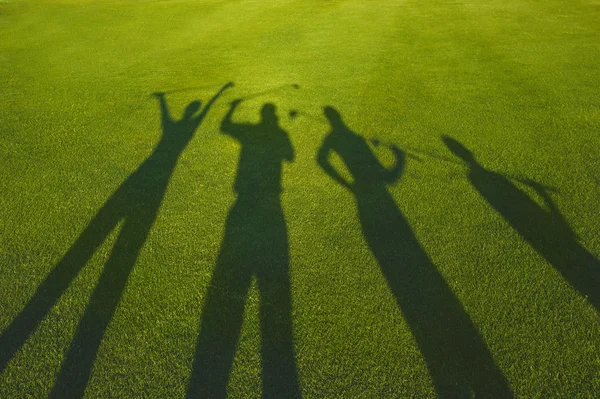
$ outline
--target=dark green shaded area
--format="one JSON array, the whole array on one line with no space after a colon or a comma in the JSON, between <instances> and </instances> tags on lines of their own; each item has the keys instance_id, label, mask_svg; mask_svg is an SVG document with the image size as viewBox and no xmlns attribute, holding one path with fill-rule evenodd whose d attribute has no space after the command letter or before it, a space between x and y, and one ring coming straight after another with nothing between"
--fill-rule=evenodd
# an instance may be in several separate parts
<instances>
[{"instance_id":1,"label":"dark green shaded area","mask_svg":"<svg viewBox=\"0 0 600 399\"><path fill-rule=\"evenodd\" d=\"M235 189L238 198L230 211L227 219L223 241L203 309L195 359L188 394L190 398L225 397L228 378L235 354L243 319L245 301L253 278L255 278L260 295L261 350L263 369L263 396L269 398L300 397L299 387L293 349L291 291L289 272L289 253L287 231L280 199L282 163L294 161L294 150L287 133L279 127L274 104L265 104L261 110L261 121L255 125L232 122L232 116L240 103L237 99L232 104L221 125L221 131L239 141L241 146L241 154L235 182Z\"/></svg>"},{"instance_id":2,"label":"dark green shaded area","mask_svg":"<svg viewBox=\"0 0 600 399\"><path fill-rule=\"evenodd\" d=\"M366 240L379 264L391 290L413 333L430 371L438 394L443 397L465 397L472 395L479 397L512 397L508 384L465 311L419 243L406 220L388 192L386 185L394 183L401 178L405 156L397 146L391 146L395 158L393 167L388 170L377 160L364 139L346 126L337 110L331 107L325 107L325 114L331 125L331 132L326 136L318 155L318 162L328 175L351 191L355 198L362 229ZM350 171L352 181L346 181L327 160L331 152L338 153Z\"/></svg>"}]
</instances>

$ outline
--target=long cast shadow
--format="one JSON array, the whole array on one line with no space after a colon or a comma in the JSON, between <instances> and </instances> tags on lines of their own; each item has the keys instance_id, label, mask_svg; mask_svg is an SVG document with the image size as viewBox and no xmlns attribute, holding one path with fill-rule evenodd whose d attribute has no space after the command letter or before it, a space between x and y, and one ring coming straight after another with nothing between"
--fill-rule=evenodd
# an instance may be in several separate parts
<instances>
[{"instance_id":1,"label":"long cast shadow","mask_svg":"<svg viewBox=\"0 0 600 399\"><path fill-rule=\"evenodd\" d=\"M578 241L575 233L558 209L544 186L531 180L521 180L521 182L530 186L540 195L547 209L541 206L503 175L486 169L477 162L473 154L458 141L444 135L443 140L448 148L466 163L469 169L468 176L470 183L489 204L540 254L561 273L564 278L577 290L600 312L600 261L584 248Z\"/></svg>"},{"instance_id":2,"label":"long cast shadow","mask_svg":"<svg viewBox=\"0 0 600 399\"><path fill-rule=\"evenodd\" d=\"M89 378L95 357L105 331L116 309L130 273L154 221L178 159L212 105L223 91L232 84L227 84L211 99L200 113L195 116L200 107L200 102L194 101L188 105L181 120L175 122L170 115L164 94L156 93L160 104L163 136L153 152L134 173L130 175L105 203L61 260L49 274L22 311L2 334L0 341L0 371L4 369L10 360L33 332L113 229L123 220L122 227L80 322L50 396L58 398L73 398L82 397Z\"/></svg>"},{"instance_id":3,"label":"long cast shadow","mask_svg":"<svg viewBox=\"0 0 600 399\"><path fill-rule=\"evenodd\" d=\"M274 398L292 398L300 396L293 346L291 311L291 293L289 277L289 252L286 226L280 199L282 163L294 161L294 151L287 133L279 127L274 104L266 104L262 107L260 124L232 123L232 116L241 100L235 100L221 124L222 132L237 140L241 145L241 153L235 183L237 198L228 215L220 251L201 317L201 328L197 343L193 368L187 396L191 398L224 398L243 319L245 300L253 278L255 276L260 295L260 322L262 337L261 352L263 363L263 397Z\"/></svg>"},{"instance_id":4,"label":"long cast shadow","mask_svg":"<svg viewBox=\"0 0 600 399\"><path fill-rule=\"evenodd\" d=\"M390 146L395 155L395 165L388 170L381 164L370 149L365 139L346 126L337 110L331 107L325 107L325 114L332 128L319 149L317 160L322 169L337 182L350 190L355 197L364 236L378 262L397 303L409 325L426 362L438 394L443 397L511 398L512 394L505 378L495 363L488 349L468 315L440 273L424 251L386 187L401 178L405 154L395 146ZM328 160L330 152L336 152L344 162L353 179L352 183L346 180Z\"/></svg>"}]
</instances>

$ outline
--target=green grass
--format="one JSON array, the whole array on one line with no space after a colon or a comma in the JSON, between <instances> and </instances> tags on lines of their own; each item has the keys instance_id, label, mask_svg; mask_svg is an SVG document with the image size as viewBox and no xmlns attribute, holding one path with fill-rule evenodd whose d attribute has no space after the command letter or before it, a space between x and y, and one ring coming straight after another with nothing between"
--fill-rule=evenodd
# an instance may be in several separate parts
<instances>
[{"instance_id":1,"label":"green grass","mask_svg":"<svg viewBox=\"0 0 600 399\"><path fill-rule=\"evenodd\" d=\"M292 395L295 365L298 392L304 397L369 397L501 396L503 383L516 397L595 397L600 390L600 318L597 299L600 249L600 2L594 0L350 1L285 0L129 1L0 1L0 367L0 398L43 397L79 384L87 397L185 397L207 353L222 350L229 334L236 338L231 372L217 372L231 397L259 397L279 354L272 337L292 338L294 361L282 355L279 384ZM262 104L273 103L296 155L283 165L281 195L268 198L259 190L249 189L263 206L237 202L234 186L242 146L220 129L231 100L294 83L301 89L283 88L243 101L233 117L236 122L258 123ZM319 165L319 150L332 128L322 111L329 104L339 112L347 128L365 138L399 146L406 158L398 180L372 190L351 192L333 180ZM146 163L161 138L161 113L154 92L184 89L165 96L176 120L192 100L208 101L229 80L236 84L217 99L173 168L165 165L177 141ZM291 312L280 293L261 302L260 278L228 280L224 287L211 280L218 265L242 266L256 246L289 264ZM359 177L356 171L378 169L370 150L385 167L393 168L395 158L388 146L341 139L329 160L345 179L378 179L377 174ZM88 234L91 259L69 274L65 256L86 259L78 239L100 209L108 209L104 222L116 226L109 235ZM443 135L454 138L473 153L482 169L471 169L444 144ZM158 182L165 172L168 184L156 216L146 199L162 196ZM261 305L282 317L261 333ZM73 341L76 353L91 365L89 379L69 356ZM532 180L553 188L549 199L516 178ZM565 222L549 222L540 210L555 205ZM239 337L230 316L239 314L239 303L245 303ZM130 178L126 197L117 190L136 170L149 180ZM125 213L135 220L129 229L117 216ZM253 241L240 243L244 227L251 230ZM277 217L277 198L281 201L285 224ZM293 335L286 334L285 318L291 318ZM106 321L106 328L77 331ZM277 145L265 138L255 149ZM201 321L214 339L201 336ZM262 221L273 228L262 236ZM586 261L592 270L577 274ZM119 236L126 245L113 247Z\"/></svg>"}]
</instances>

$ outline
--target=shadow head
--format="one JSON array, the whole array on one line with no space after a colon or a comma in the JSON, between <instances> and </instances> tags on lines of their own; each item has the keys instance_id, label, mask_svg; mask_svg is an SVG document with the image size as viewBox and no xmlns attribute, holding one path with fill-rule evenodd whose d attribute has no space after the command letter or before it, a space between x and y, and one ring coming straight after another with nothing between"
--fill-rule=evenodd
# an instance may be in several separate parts
<instances>
[{"instance_id":1,"label":"shadow head","mask_svg":"<svg viewBox=\"0 0 600 399\"><path fill-rule=\"evenodd\" d=\"M338 121L336 122L341 122L341 116L340 114L334 107L330 106L325 106L324 109L324 113L325 117L333 123L333 122Z\"/></svg>"},{"instance_id":2,"label":"shadow head","mask_svg":"<svg viewBox=\"0 0 600 399\"><path fill-rule=\"evenodd\" d=\"M464 146L458 141L448 136L441 136L444 143L452 153L462 159L466 162L471 163L476 162L473 153Z\"/></svg>"},{"instance_id":3,"label":"shadow head","mask_svg":"<svg viewBox=\"0 0 600 399\"><path fill-rule=\"evenodd\" d=\"M277 123L278 119L277 115L276 114L276 107L274 104L270 103L265 103L261 109L260 113L261 115L261 119L263 123Z\"/></svg>"},{"instance_id":4,"label":"shadow head","mask_svg":"<svg viewBox=\"0 0 600 399\"><path fill-rule=\"evenodd\" d=\"M328 119L332 126L344 126L341 115L334 107L328 105L324 107L324 114L327 119Z\"/></svg>"},{"instance_id":5,"label":"shadow head","mask_svg":"<svg viewBox=\"0 0 600 399\"><path fill-rule=\"evenodd\" d=\"M183 119L190 119L199 110L201 106L201 102L197 100L190 102L184 110Z\"/></svg>"}]
</instances>

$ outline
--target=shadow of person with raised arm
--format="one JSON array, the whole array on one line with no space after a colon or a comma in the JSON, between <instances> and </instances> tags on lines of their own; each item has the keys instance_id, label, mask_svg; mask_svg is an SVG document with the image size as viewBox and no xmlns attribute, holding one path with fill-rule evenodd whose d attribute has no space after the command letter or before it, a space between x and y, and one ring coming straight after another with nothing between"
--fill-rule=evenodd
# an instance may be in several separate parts
<instances>
[{"instance_id":1,"label":"shadow of person with raised arm","mask_svg":"<svg viewBox=\"0 0 600 399\"><path fill-rule=\"evenodd\" d=\"M395 164L389 169L385 168L372 152L364 138L349 129L342 120L337 110L329 106L323 110L332 128L318 151L317 162L328 175L345 187L355 196L360 221L365 239L378 262L398 305L409 325L426 362L438 394L442 397L510 398L512 395L507 382L495 363L484 342L463 307L417 240L408 223L385 186L400 180L405 160L404 153L395 146L389 146L395 156ZM332 151L341 157L354 181L347 181L330 163L329 156Z\"/></svg>"},{"instance_id":2,"label":"shadow of person with raised arm","mask_svg":"<svg viewBox=\"0 0 600 399\"><path fill-rule=\"evenodd\" d=\"M221 125L222 132L237 140L242 147L234 188L237 194L237 200L229 212L220 251L201 316L201 329L197 342L195 358L187 398L224 398L243 319L245 302L253 277L256 278L260 299L261 350L263 370L263 398L292 398L300 396L293 346L291 293L289 271L289 252L286 225L280 199L282 166L284 161L290 162L294 161L294 150L287 134L278 124L275 105L266 103L262 108L260 123L255 124L232 123L232 116L242 100L235 100L232 104Z\"/></svg>"},{"instance_id":3,"label":"shadow of person with raised arm","mask_svg":"<svg viewBox=\"0 0 600 399\"><path fill-rule=\"evenodd\" d=\"M486 169L477 162L473 154L458 141L445 135L442 140L451 151L468 165L468 177L471 184L490 205L540 254L561 273L566 280L577 290L600 312L600 261L579 244L575 233L559 211L549 194L547 188L540 184L530 180L519 180L524 184L531 186L544 202L545 209L503 175Z\"/></svg>"},{"instance_id":4,"label":"shadow of person with raised arm","mask_svg":"<svg viewBox=\"0 0 600 399\"><path fill-rule=\"evenodd\" d=\"M131 271L155 219L169 181L180 155L192 138L199 125L214 102L231 83L227 84L213 97L199 114L195 115L200 108L200 102L194 101L188 105L181 120L175 122L170 116L164 94L160 93L155 94L160 104L163 134L152 154L121 185L105 203L68 251L39 287L24 309L2 334L0 344L0 365L2 370L47 314L92 256L95 251L122 220L122 227L81 319L50 396L58 398L75 398L82 397L89 378L95 357L105 331L117 307Z\"/></svg>"}]
</instances>

